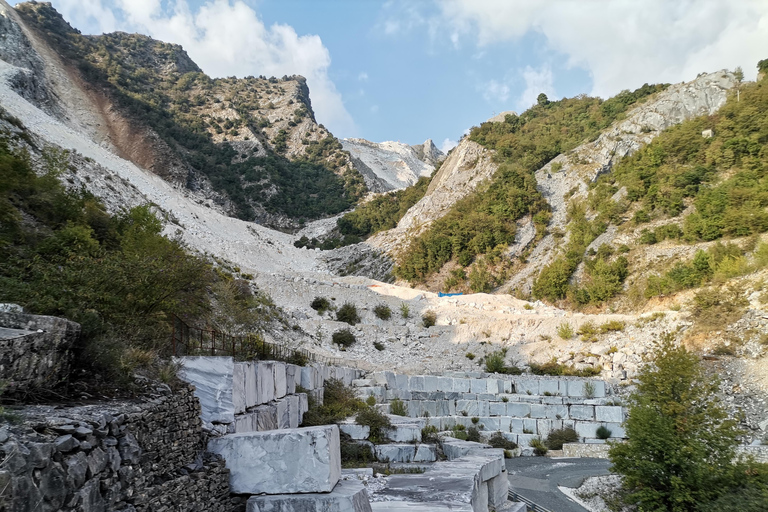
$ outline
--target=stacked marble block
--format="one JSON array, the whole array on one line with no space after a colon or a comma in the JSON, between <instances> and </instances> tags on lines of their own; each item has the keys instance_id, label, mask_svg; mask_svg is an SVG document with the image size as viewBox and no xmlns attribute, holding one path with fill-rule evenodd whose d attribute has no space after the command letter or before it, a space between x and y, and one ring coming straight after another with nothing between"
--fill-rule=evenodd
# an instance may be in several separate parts
<instances>
[{"instance_id":1,"label":"stacked marble block","mask_svg":"<svg viewBox=\"0 0 768 512\"><path fill-rule=\"evenodd\" d=\"M421 419L414 419L393 415L388 415L392 424L391 428L386 433L386 437L392 442L383 444L374 444L369 442L370 428L366 426L358 425L351 419L339 424L339 429L353 440L369 445L374 451L376 458L382 462L392 462L405 463L416 462L420 463L433 462L437 460L437 450L434 444L421 443L422 439L421 431L426 423Z\"/></svg>"},{"instance_id":2,"label":"stacked marble block","mask_svg":"<svg viewBox=\"0 0 768 512\"><path fill-rule=\"evenodd\" d=\"M208 451L222 455L230 472L230 485L232 493L252 495L247 501L246 512L288 511L317 512L325 511L348 512L371 512L367 493L361 481L340 481L341 473L340 443L338 426L332 425L306 428L230 434L209 440Z\"/></svg>"},{"instance_id":3,"label":"stacked marble block","mask_svg":"<svg viewBox=\"0 0 768 512\"><path fill-rule=\"evenodd\" d=\"M446 439L443 446L447 461L436 462L428 467L423 474L408 474L394 475L387 478L385 487L375 492L371 497L373 511L401 512L442 511L485 512L492 510L514 510L507 501L508 497L508 478L505 470L503 451L482 444L450 439Z\"/></svg>"},{"instance_id":4,"label":"stacked marble block","mask_svg":"<svg viewBox=\"0 0 768 512\"><path fill-rule=\"evenodd\" d=\"M404 401L410 418L423 420L443 431L451 430L455 425L482 427L485 432L501 431L510 440L526 448L532 438L539 436L546 437L551 430L569 427L574 428L584 443L601 443L596 434L598 427L605 426L610 430L612 438L624 438L625 433L621 425L625 417L623 407L610 405L611 401L606 397L608 390L604 381L596 379L558 378L519 376L504 379L492 377L474 377L416 376L400 375L389 372L377 372L367 379L359 379L353 382L361 396L373 395L380 402L379 407L385 413L389 412L389 401L396 398Z\"/></svg>"},{"instance_id":5,"label":"stacked marble block","mask_svg":"<svg viewBox=\"0 0 768 512\"><path fill-rule=\"evenodd\" d=\"M178 358L181 367L179 377L196 387L195 394L201 402L202 418L205 427L220 434L296 428L301 424L304 414L308 408L308 394L312 395L322 404L324 382L331 378L337 378L349 385L359 375L359 371L351 368L340 368L317 365L304 367L276 361L235 362L231 357L215 357L202 356ZM295 393L299 385L307 392Z\"/></svg>"}]
</instances>

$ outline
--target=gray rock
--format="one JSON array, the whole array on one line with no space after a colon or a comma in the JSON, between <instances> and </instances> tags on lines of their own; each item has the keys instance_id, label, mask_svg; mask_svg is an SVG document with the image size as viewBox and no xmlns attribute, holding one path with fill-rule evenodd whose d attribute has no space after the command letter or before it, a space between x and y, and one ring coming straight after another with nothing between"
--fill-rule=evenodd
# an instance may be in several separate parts
<instances>
[{"instance_id":1,"label":"gray rock","mask_svg":"<svg viewBox=\"0 0 768 512\"><path fill-rule=\"evenodd\" d=\"M67 469L67 475L74 487L78 488L82 486L86 479L88 468L88 464L85 453L79 452L76 454L66 458L65 462Z\"/></svg>"},{"instance_id":2,"label":"gray rock","mask_svg":"<svg viewBox=\"0 0 768 512\"><path fill-rule=\"evenodd\" d=\"M232 492L242 494L277 494L330 492L339 480L341 472L339 433L337 425L263 432L232 434L209 440L208 450L224 457L227 467L230 471L230 483Z\"/></svg>"},{"instance_id":3,"label":"gray rock","mask_svg":"<svg viewBox=\"0 0 768 512\"><path fill-rule=\"evenodd\" d=\"M622 407L618 406L595 406L595 421L605 422L620 423L624 420Z\"/></svg>"},{"instance_id":4,"label":"gray rock","mask_svg":"<svg viewBox=\"0 0 768 512\"><path fill-rule=\"evenodd\" d=\"M54 445L57 450L64 453L69 452L79 447L80 445L79 441L69 434L59 437L54 441Z\"/></svg>"},{"instance_id":5,"label":"gray rock","mask_svg":"<svg viewBox=\"0 0 768 512\"><path fill-rule=\"evenodd\" d=\"M125 435L118 439L118 450L122 459L123 460L133 464L139 463L141 455L141 449L135 437L128 431Z\"/></svg>"},{"instance_id":6,"label":"gray rock","mask_svg":"<svg viewBox=\"0 0 768 512\"><path fill-rule=\"evenodd\" d=\"M201 417L204 422L213 423L234 423L235 408L233 400L233 384L234 362L231 357L208 357L204 356L194 357L179 357L181 367L178 374L181 379L195 386L195 396L200 400L202 412Z\"/></svg>"},{"instance_id":7,"label":"gray rock","mask_svg":"<svg viewBox=\"0 0 768 512\"><path fill-rule=\"evenodd\" d=\"M67 482L67 476L59 463L53 463L50 468L42 473L39 485L39 489L41 493L53 509L57 509L61 508L65 501L68 493Z\"/></svg>"},{"instance_id":8,"label":"gray rock","mask_svg":"<svg viewBox=\"0 0 768 512\"><path fill-rule=\"evenodd\" d=\"M296 494L264 496L254 496L249 499L246 505L246 512L371 512L371 507L365 487L361 481L345 480L339 482L329 494Z\"/></svg>"}]
</instances>

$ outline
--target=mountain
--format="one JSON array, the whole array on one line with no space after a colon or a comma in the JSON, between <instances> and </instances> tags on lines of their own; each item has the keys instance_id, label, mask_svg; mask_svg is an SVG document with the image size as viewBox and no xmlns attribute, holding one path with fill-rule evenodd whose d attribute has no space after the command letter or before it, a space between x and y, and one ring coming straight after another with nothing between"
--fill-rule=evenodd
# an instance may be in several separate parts
<instances>
[{"instance_id":1,"label":"mountain","mask_svg":"<svg viewBox=\"0 0 768 512\"><path fill-rule=\"evenodd\" d=\"M421 145L410 146L403 143L390 141L379 143L370 142L363 138L342 139L342 147L349 153L356 168L361 172L369 189L374 192L384 192L404 188L414 184L421 177L429 177L445 156L440 150L435 147L430 138Z\"/></svg>"},{"instance_id":2,"label":"mountain","mask_svg":"<svg viewBox=\"0 0 768 512\"><path fill-rule=\"evenodd\" d=\"M71 27L48 3L20 3L10 16L20 23L13 42L7 40L2 50L7 62L21 64L32 73L21 87L25 96L69 126L82 131L120 155L231 216L285 228L295 226L300 218L310 219L334 214L349 208L366 190L362 178L335 137L315 121L305 79L301 76L228 78L213 79L205 75L180 46L164 43L139 34L117 33L86 37Z\"/></svg>"}]
</instances>

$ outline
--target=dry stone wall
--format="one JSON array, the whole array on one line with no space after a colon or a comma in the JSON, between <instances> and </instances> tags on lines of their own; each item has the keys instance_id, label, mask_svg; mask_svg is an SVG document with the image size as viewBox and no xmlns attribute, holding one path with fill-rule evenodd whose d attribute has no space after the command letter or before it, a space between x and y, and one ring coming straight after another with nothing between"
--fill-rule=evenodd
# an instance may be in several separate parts
<instances>
[{"instance_id":1,"label":"dry stone wall","mask_svg":"<svg viewBox=\"0 0 768 512\"><path fill-rule=\"evenodd\" d=\"M201 429L200 406L191 388L185 387L175 393L160 395L139 404L97 405L62 409L49 406L29 407L22 412L23 422L18 426L0 428L0 510L48 512L59 511L101 512L108 511L143 512L198 511L222 512L230 510L229 475L222 458L203 452L205 440Z\"/></svg>"}]
</instances>

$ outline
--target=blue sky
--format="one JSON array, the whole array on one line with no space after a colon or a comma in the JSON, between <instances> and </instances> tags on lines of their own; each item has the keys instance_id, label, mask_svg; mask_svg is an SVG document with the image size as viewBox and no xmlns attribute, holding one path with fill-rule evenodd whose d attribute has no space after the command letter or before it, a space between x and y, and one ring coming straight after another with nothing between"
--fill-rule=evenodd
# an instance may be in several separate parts
<instances>
[{"instance_id":1,"label":"blue sky","mask_svg":"<svg viewBox=\"0 0 768 512\"><path fill-rule=\"evenodd\" d=\"M438 146L449 147L470 127L504 110L524 111L542 91L552 99L584 93L604 97L648 83L690 81L700 72L742 66L748 79L754 78L756 61L768 57L768 2L757 0L578 0L51 0L68 21L85 34L121 30L144 33L163 40L182 44L204 71L213 76L229 76L302 74L307 77L316 115L337 137L362 137L373 141L394 140L415 144L431 137Z\"/></svg>"}]
</instances>

